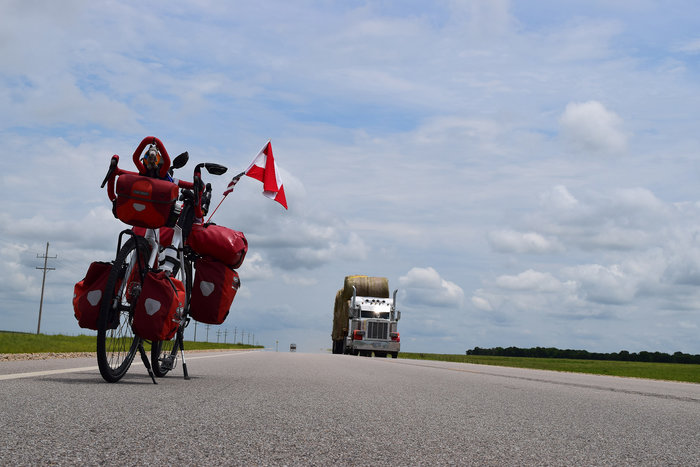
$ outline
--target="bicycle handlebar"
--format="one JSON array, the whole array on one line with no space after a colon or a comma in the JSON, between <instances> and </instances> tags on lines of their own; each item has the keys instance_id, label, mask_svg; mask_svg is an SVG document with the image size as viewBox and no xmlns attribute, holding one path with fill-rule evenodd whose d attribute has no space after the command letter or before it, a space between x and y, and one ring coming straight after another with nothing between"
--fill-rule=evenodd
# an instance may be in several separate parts
<instances>
[{"instance_id":1,"label":"bicycle handlebar","mask_svg":"<svg viewBox=\"0 0 700 467\"><path fill-rule=\"evenodd\" d=\"M115 185L116 177L124 174L141 175L139 173L122 169L117 166L119 158L119 155L113 155L107 175L101 185L102 189L106 183L107 185L108 197L112 202L117 198L115 190ZM194 183L178 179L174 182L182 189L194 189L195 185Z\"/></svg>"},{"instance_id":2,"label":"bicycle handlebar","mask_svg":"<svg viewBox=\"0 0 700 467\"><path fill-rule=\"evenodd\" d=\"M164 158L164 162L159 171L161 178L165 178L171 165L171 160L162 142L156 137L149 136L144 138L135 151L133 155L133 161L139 171L138 173L122 169L118 167L119 155L113 155L111 159L108 171L101 185L102 189L107 184L108 197L111 201L115 201L117 197L115 191L115 183L116 177L125 174L144 175L146 171L144 166L140 161L139 156L148 144L155 144L158 149ZM192 183L182 180L174 180L179 188L193 190L195 198L194 208L196 217L200 219L204 217L205 213L208 209L211 193L211 185L209 184L205 187L201 177L201 168L204 167L211 173L215 175L220 175L226 172L226 167L218 164L208 163L202 163L195 166Z\"/></svg>"},{"instance_id":3,"label":"bicycle handlebar","mask_svg":"<svg viewBox=\"0 0 700 467\"><path fill-rule=\"evenodd\" d=\"M117 168L119 157L118 155L113 155L111 160L110 162L110 166L106 175L101 185L101 188L104 188L105 185L112 176L116 168Z\"/></svg>"}]
</instances>

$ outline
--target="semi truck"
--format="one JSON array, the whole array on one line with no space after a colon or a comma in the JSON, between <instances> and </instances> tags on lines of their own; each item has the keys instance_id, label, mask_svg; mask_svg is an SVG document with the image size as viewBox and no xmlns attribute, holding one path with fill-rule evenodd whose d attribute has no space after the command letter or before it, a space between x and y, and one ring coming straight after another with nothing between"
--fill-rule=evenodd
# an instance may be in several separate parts
<instances>
[{"instance_id":1,"label":"semi truck","mask_svg":"<svg viewBox=\"0 0 700 467\"><path fill-rule=\"evenodd\" d=\"M398 290L394 290L392 298L389 294L389 287L387 278L357 275L345 277L343 288L336 293L333 318L332 343L332 354L348 354L364 356L386 357L390 355L397 359L400 349L400 335L397 329L397 325L402 313L396 309L396 295Z\"/></svg>"}]
</instances>

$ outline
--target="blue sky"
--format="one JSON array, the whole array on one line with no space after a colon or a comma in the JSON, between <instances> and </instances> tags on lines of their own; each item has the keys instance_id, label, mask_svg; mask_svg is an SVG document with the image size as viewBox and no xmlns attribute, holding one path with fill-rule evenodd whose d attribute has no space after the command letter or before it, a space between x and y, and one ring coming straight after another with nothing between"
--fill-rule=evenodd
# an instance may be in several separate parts
<instances>
[{"instance_id":1,"label":"blue sky","mask_svg":"<svg viewBox=\"0 0 700 467\"><path fill-rule=\"evenodd\" d=\"M245 178L216 214L214 221L247 233L250 252L239 272L243 286L222 329L251 331L265 345L296 343L303 352L330 348L331 314L335 292L348 274L384 275L399 292L402 344L405 351L460 353L475 346L550 346L598 351L641 350L700 353L700 214L698 112L700 101L700 7L694 2L390 1L136 2L0 2L0 179L6 194L0 212L0 317L6 330L35 331L41 285L40 255L51 242L50 259L42 320L44 333L80 333L70 306L73 284L82 278L91 260L109 260L123 225L111 215L105 191L98 188L113 153L128 157L144 136L157 135L173 155L188 150L193 163L179 174L186 179L195 162L212 161L229 166L231 174L208 179L221 194L232 175L244 169L270 138L289 200L288 212L261 195L260 183Z\"/></svg>"}]
</instances>

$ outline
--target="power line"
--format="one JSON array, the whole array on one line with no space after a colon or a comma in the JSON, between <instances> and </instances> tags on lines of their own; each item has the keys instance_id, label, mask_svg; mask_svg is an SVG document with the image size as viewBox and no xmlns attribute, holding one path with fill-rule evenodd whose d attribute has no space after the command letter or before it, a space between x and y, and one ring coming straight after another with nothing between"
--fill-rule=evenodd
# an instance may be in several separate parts
<instances>
[{"instance_id":1,"label":"power line","mask_svg":"<svg viewBox=\"0 0 700 467\"><path fill-rule=\"evenodd\" d=\"M46 250L45 255L41 256L37 253L37 258L44 258L44 267L37 267L35 268L43 270L43 274L41 294L40 302L39 315L37 329L37 336L40 332L40 326L42 313L44 292L45 286L46 272L49 270L56 270L52 267L47 267L47 262L49 258L54 259L58 256L48 256L49 242L47 242L46 246Z\"/></svg>"}]
</instances>

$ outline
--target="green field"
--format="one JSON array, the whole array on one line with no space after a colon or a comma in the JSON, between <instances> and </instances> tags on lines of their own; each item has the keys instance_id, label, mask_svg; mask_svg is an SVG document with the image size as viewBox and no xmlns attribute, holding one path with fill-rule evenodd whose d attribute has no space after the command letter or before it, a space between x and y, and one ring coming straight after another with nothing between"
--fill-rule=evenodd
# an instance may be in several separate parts
<instances>
[{"instance_id":1,"label":"green field","mask_svg":"<svg viewBox=\"0 0 700 467\"><path fill-rule=\"evenodd\" d=\"M92 335L83 335L75 336L35 334L0 331L0 354L7 353L40 353L95 352L96 346L96 337ZM242 344L223 344L207 342L199 342L185 341L185 350L227 349L237 349L260 348L262 347Z\"/></svg>"},{"instance_id":2,"label":"green field","mask_svg":"<svg viewBox=\"0 0 700 467\"><path fill-rule=\"evenodd\" d=\"M525 368L567 372L583 373L674 381L700 383L700 365L696 364L661 363L614 361L561 359L546 358L512 357L452 355L423 353L409 353L403 352L398 356L402 358L424 360L432 360L489 365Z\"/></svg>"}]
</instances>

